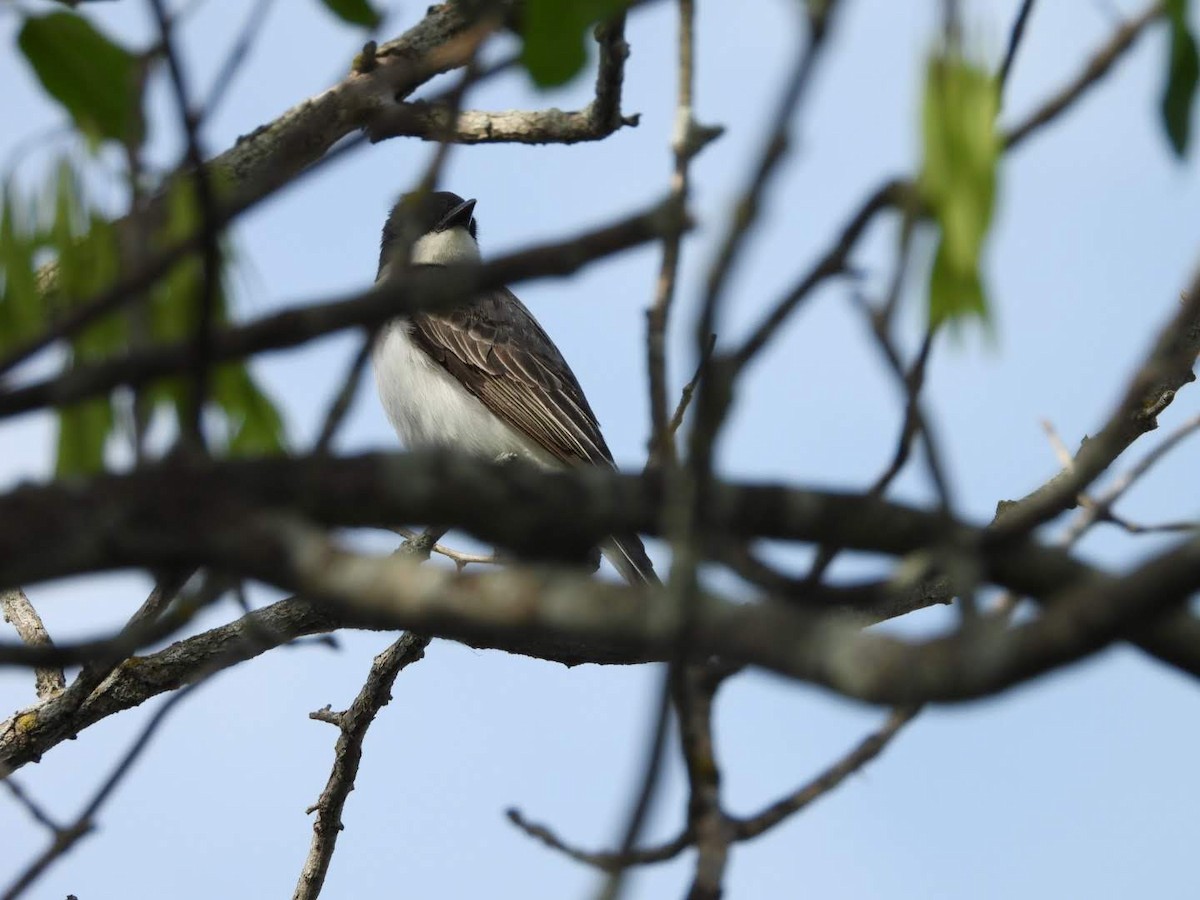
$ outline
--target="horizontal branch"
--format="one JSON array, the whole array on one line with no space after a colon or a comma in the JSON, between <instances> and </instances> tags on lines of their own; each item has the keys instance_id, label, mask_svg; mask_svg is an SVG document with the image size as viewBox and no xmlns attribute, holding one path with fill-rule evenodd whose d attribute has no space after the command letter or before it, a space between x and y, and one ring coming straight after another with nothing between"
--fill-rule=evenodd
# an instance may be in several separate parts
<instances>
[{"instance_id":1,"label":"horizontal branch","mask_svg":"<svg viewBox=\"0 0 1200 900\"><path fill-rule=\"evenodd\" d=\"M581 110L564 111L559 109L486 111L478 110L463 110L456 115L451 107L445 104L431 104L418 101L397 104L378 113L366 131L371 142L403 136L465 144L479 144L483 143L566 144L598 140L612 133L613 127L597 120L591 105ZM637 115L620 117L619 126L636 126L640 120Z\"/></svg>"},{"instance_id":2,"label":"horizontal branch","mask_svg":"<svg viewBox=\"0 0 1200 900\"><path fill-rule=\"evenodd\" d=\"M394 557L367 557L342 549L317 528L276 518L271 521L248 521L226 538L207 539L214 563L326 601L358 622L466 640L481 639L500 645L514 637L594 639L663 654L677 648L681 629L688 628L689 650L698 660L714 654L730 662L750 664L831 689L843 695L873 703L902 704L961 701L991 695L1107 646L1162 612L1177 607L1200 586L1200 539L1190 540L1122 578L1097 578L1055 597L1038 619L1009 629L1001 625L973 627L950 636L914 643L863 630L843 617L817 615L772 603L732 603L702 592L685 606L667 592L641 590L596 580L579 570L511 568L481 575L461 576Z\"/></svg>"},{"instance_id":3,"label":"horizontal branch","mask_svg":"<svg viewBox=\"0 0 1200 900\"><path fill-rule=\"evenodd\" d=\"M444 453L397 453L338 458L317 457L154 464L128 474L98 476L87 481L23 486L0 496L0 583L30 583L56 577L126 567L181 567L219 563L226 546L244 540L247 522L269 516L294 515L327 527L388 527L399 521L460 528L488 542L536 559L579 560L605 535L631 531L660 536L664 529L664 489L658 476L631 476L600 469L549 471L517 463L487 463L467 455ZM762 538L810 542L832 541L851 549L901 556L917 551L978 556L983 578L1035 597L1045 597L1069 585L1101 575L1063 551L1023 539L992 542L984 529L950 520L939 513L859 495L778 486L715 484L704 527L711 540Z\"/></svg>"},{"instance_id":4,"label":"horizontal branch","mask_svg":"<svg viewBox=\"0 0 1200 900\"><path fill-rule=\"evenodd\" d=\"M662 489L655 481L599 471L549 472L512 464L489 466L445 454L168 465L80 484L20 488L0 500L0 582L26 583L59 575L126 567L213 566L332 603L341 618L374 627L400 628L502 647L532 639L608 643L642 653L662 653L673 647L682 618L669 594L637 592L588 578L578 570L546 573L518 568L458 578L435 570L413 570L404 560L367 558L347 552L298 516L325 526L369 526L404 520L455 525L520 552L580 557L604 535L628 530L661 533ZM695 610L694 650L760 666L878 704L960 700L992 693L1126 636L1178 606L1200 583L1200 541L1191 541L1122 578L1104 575L1057 550L1025 540L989 543L983 529L947 521L944 516L870 498L774 487L719 485L712 490L712 533L835 542L846 547L898 555L935 548L960 555L987 580L1051 602L1039 620L1009 631L982 629L916 645L861 631L857 617L819 615L771 603L735 604L705 595ZM6 651L39 663L43 649L11 645Z\"/></svg>"}]
</instances>

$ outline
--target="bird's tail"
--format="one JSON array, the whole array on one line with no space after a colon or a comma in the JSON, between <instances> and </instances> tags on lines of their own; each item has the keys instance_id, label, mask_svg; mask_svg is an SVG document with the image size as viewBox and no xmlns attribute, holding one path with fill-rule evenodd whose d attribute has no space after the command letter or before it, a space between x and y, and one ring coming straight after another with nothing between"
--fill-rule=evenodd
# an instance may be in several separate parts
<instances>
[{"instance_id":1,"label":"bird's tail","mask_svg":"<svg viewBox=\"0 0 1200 900\"><path fill-rule=\"evenodd\" d=\"M661 583L654 570L653 565L645 550L643 543L636 534L612 538L601 547L603 554L631 586L649 585L660 585Z\"/></svg>"}]
</instances>

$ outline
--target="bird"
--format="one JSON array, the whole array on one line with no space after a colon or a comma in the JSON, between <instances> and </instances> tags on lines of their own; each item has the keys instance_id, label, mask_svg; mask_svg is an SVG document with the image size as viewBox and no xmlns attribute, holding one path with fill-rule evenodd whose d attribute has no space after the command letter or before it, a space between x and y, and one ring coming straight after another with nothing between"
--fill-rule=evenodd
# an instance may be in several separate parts
<instances>
[{"instance_id":1,"label":"bird","mask_svg":"<svg viewBox=\"0 0 1200 900\"><path fill-rule=\"evenodd\" d=\"M549 470L585 465L615 468L614 460L580 384L555 344L522 302L506 286L487 290L447 311L410 313L390 320L378 331L370 352L380 400L390 422L407 449L453 449L491 460L522 459ZM392 209L383 228L376 284L384 283L404 267L451 266L481 262L474 200L446 191L405 194ZM599 549L630 585L659 584L643 543L636 534L621 534L608 539Z\"/></svg>"}]
</instances>

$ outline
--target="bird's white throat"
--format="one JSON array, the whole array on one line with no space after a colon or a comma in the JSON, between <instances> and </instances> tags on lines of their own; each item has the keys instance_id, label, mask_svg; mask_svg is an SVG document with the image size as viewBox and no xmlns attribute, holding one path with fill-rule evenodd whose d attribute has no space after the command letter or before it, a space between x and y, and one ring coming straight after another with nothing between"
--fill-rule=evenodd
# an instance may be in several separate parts
<instances>
[{"instance_id":1,"label":"bird's white throat","mask_svg":"<svg viewBox=\"0 0 1200 900\"><path fill-rule=\"evenodd\" d=\"M416 265L432 264L437 265L448 265L480 262L481 258L477 242L465 228L455 227L443 231L427 233L420 238L412 245L411 262Z\"/></svg>"}]
</instances>

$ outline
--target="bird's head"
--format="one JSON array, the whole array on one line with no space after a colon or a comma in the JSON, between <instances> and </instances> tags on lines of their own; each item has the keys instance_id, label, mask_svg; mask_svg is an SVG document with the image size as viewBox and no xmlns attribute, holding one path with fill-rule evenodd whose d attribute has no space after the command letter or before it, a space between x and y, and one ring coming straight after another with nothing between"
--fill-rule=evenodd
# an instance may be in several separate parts
<instances>
[{"instance_id":1,"label":"bird's head","mask_svg":"<svg viewBox=\"0 0 1200 900\"><path fill-rule=\"evenodd\" d=\"M473 214L476 200L466 200L450 191L407 193L394 205L382 232L379 276L383 278L384 270L397 264L397 257L407 252L407 263L414 265L451 265L480 261L477 239L477 225Z\"/></svg>"}]
</instances>

